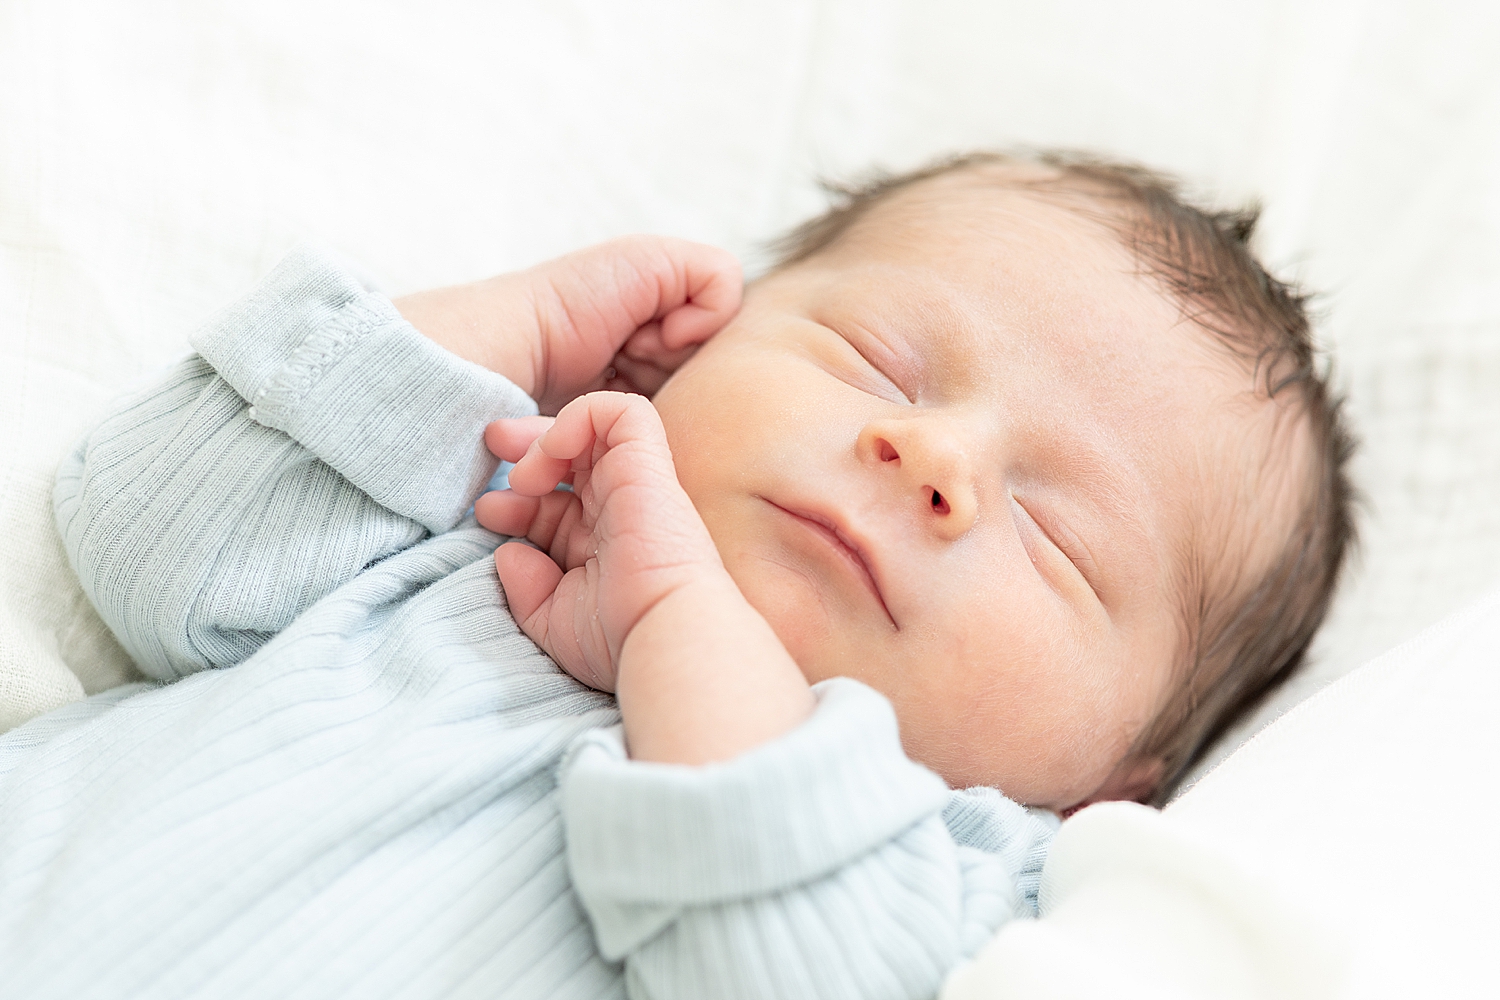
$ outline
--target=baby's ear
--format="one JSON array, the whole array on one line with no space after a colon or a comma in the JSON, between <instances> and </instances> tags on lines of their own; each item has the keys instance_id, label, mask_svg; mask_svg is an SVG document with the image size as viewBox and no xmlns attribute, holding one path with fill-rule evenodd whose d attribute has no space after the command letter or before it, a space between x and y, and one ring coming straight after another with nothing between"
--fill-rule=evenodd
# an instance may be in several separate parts
<instances>
[{"instance_id":1,"label":"baby's ear","mask_svg":"<svg viewBox=\"0 0 1500 1000\"><path fill-rule=\"evenodd\" d=\"M1130 801L1148 803L1155 794L1165 772L1165 761L1159 757L1128 758L1120 763L1100 788L1079 803L1064 811L1065 817L1094 802L1113 801Z\"/></svg>"}]
</instances>

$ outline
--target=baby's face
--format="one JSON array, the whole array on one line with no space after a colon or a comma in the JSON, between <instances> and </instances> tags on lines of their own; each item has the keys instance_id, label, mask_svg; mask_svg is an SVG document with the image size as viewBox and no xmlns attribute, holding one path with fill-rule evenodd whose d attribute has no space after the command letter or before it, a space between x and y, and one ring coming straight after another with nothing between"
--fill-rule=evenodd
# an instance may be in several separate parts
<instances>
[{"instance_id":1,"label":"baby's face","mask_svg":"<svg viewBox=\"0 0 1500 1000\"><path fill-rule=\"evenodd\" d=\"M1246 408L1227 402L1244 393L1249 377L1149 281L1103 228L1031 196L980 191L964 177L949 177L907 191L878 207L826 253L753 284L735 321L692 358L656 397L681 478L743 594L766 617L810 680L852 676L885 693L896 707L907 752L957 787L987 783L1026 803L1064 808L1093 796L1134 794L1121 759L1179 681L1188 558L1215 519L1213 477L1244 432Z\"/></svg>"}]
</instances>

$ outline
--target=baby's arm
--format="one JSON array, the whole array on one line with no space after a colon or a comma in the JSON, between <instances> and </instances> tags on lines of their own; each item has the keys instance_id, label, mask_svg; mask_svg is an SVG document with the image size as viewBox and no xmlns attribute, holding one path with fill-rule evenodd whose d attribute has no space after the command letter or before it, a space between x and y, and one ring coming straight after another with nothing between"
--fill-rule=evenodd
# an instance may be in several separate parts
<instances>
[{"instance_id":1,"label":"baby's arm","mask_svg":"<svg viewBox=\"0 0 1500 1000\"><path fill-rule=\"evenodd\" d=\"M366 291L321 254L303 248L286 257L249 297L222 313L192 338L198 354L180 363L161 382L127 400L84 440L60 470L53 497L58 525L82 587L144 672L160 681L243 660L308 606L373 562L455 524L494 466L477 445L475 430L496 413L519 416L535 408L509 381L456 358L416 333L385 298Z\"/></svg>"},{"instance_id":2,"label":"baby's arm","mask_svg":"<svg viewBox=\"0 0 1500 1000\"><path fill-rule=\"evenodd\" d=\"M625 731L595 732L574 748L561 773L570 870L605 957L624 960L632 997L931 998L950 969L984 942L1001 922L1028 910L1018 878L1049 837L1045 827L1003 796L958 797L903 753L893 713L884 698L855 681L834 679L811 691L781 644L728 579L702 523L677 483L658 417L643 399L599 393L573 402L538 440L534 422L495 425L486 436L499 455L521 460L511 475L513 491L480 498L479 519L505 533L526 535L546 552L506 544L496 554L502 582L522 627L574 676L619 694ZM957 803L964 827L984 828L987 851L959 845L943 817ZM570 476L574 493L550 493L553 484Z\"/></svg>"},{"instance_id":3,"label":"baby's arm","mask_svg":"<svg viewBox=\"0 0 1500 1000\"><path fill-rule=\"evenodd\" d=\"M75 570L94 604L145 672L161 681L244 659L309 605L380 560L455 525L495 466L480 442L480 429L492 418L534 413L537 407L512 381L454 353L475 353L496 340L520 342L534 362L513 375L552 394L599 379L622 344L643 362L619 361L630 372L669 365L729 318L738 304L739 268L727 254L677 241L638 238L602 246L526 272L519 286L504 279L418 297L418 318L434 335L423 338L390 301L366 291L321 255L305 249L292 254L250 295L193 337L198 352L150 389L129 400L90 434L60 470L54 496L58 524ZM485 553L483 536L469 546L451 546L415 568L413 588ZM442 307L451 297L484 303L491 327Z\"/></svg>"}]
</instances>

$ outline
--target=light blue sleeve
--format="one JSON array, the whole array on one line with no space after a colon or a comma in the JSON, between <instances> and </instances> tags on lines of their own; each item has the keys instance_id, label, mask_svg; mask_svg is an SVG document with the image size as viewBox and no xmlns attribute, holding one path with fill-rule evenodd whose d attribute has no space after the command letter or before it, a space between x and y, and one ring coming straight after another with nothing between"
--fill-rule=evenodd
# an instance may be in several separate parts
<instances>
[{"instance_id":1,"label":"light blue sleeve","mask_svg":"<svg viewBox=\"0 0 1500 1000\"><path fill-rule=\"evenodd\" d=\"M72 564L88 596L146 675L162 681L242 661L306 608L368 565L457 523L496 466L482 445L482 426L491 419L535 413L534 403L508 380L460 359L420 336L382 295L367 292L327 257L305 247L292 253L246 298L221 314L192 339L197 352L149 389L126 400L83 441L59 471L53 497L57 522Z\"/></svg>"},{"instance_id":2,"label":"light blue sleeve","mask_svg":"<svg viewBox=\"0 0 1500 1000\"><path fill-rule=\"evenodd\" d=\"M834 679L815 687L820 702L812 718L797 730L728 762L695 768L629 761L619 727L581 737L563 764L560 776L570 871L604 957L625 962L627 989L634 1000L675 1000L689 997L876 1000L935 997L947 972L983 945L1002 922L1032 913L1015 868L1044 853L1052 832L1022 807L996 794L967 819L1006 828L990 836L999 852L959 843L943 818L954 796L935 774L909 760L902 751L893 712L884 697L854 680Z\"/></svg>"},{"instance_id":3,"label":"light blue sleeve","mask_svg":"<svg viewBox=\"0 0 1500 1000\"><path fill-rule=\"evenodd\" d=\"M1041 875L1052 839L1060 825L1060 817L1050 810L1023 807L991 787L976 787L952 792L942 815L950 832L963 851L973 851L984 857L998 857L1007 871L1014 873L1016 889L1024 904L1026 916L1037 915Z\"/></svg>"}]
</instances>

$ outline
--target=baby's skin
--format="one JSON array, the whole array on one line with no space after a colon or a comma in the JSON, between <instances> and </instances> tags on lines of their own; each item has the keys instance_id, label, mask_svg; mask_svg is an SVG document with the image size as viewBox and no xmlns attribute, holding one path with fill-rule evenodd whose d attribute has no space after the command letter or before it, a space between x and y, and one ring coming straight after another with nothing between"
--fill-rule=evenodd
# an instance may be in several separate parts
<instances>
[{"instance_id":1,"label":"baby's skin","mask_svg":"<svg viewBox=\"0 0 1500 1000\"><path fill-rule=\"evenodd\" d=\"M480 497L475 514L484 527L540 545L507 544L496 551L496 565L512 613L530 637L567 672L587 685L616 694L633 758L690 765L728 758L785 732L810 714L814 702L808 683L767 622L740 594L677 476L661 419L646 396L739 309L740 265L728 253L684 241L638 236L605 244L509 277L406 297L395 304L415 326L454 352L508 376L547 408L571 398L556 416L493 422L485 441L495 455L515 463L508 490ZM577 393L599 383L631 390Z\"/></svg>"},{"instance_id":2,"label":"baby's skin","mask_svg":"<svg viewBox=\"0 0 1500 1000\"><path fill-rule=\"evenodd\" d=\"M511 610L526 632L573 677L617 695L632 757L690 764L726 759L795 727L813 708L812 683L840 674L862 680L892 700L907 752L956 787L988 784L1025 803L1063 810L1097 799L1147 796L1162 768L1131 749L1182 678L1183 597L1194 551L1264 565L1282 531L1272 510L1256 533L1233 529L1253 479L1244 466L1276 429L1275 407L1253 395L1252 375L1190 320L1102 225L1056 203L957 174L922 183L878 206L829 249L751 284L740 307L739 268L728 254L691 243L642 237L603 245L520 274L396 301L413 325L454 352L507 375L557 417L493 423L485 438L495 455L516 462L508 491L481 496L474 510L484 527L534 543L501 545L495 562Z\"/></svg>"}]
</instances>

